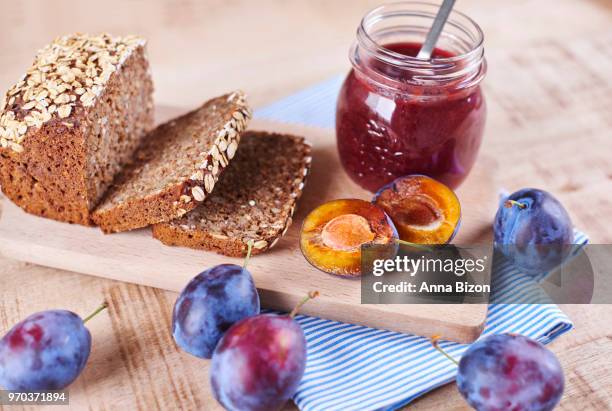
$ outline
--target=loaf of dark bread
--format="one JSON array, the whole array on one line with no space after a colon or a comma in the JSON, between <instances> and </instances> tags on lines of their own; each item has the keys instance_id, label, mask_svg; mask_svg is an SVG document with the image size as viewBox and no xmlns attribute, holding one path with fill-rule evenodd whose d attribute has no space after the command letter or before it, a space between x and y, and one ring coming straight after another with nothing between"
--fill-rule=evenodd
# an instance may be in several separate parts
<instances>
[{"instance_id":1,"label":"loaf of dark bread","mask_svg":"<svg viewBox=\"0 0 612 411\"><path fill-rule=\"evenodd\" d=\"M251 114L242 92L236 92L210 100L196 110L161 125L150 133L136 152L132 162L120 174L93 216L94 221L107 233L135 229L181 217L201 203L212 191L219 177L237 151L241 133L245 128Z\"/></svg>"},{"instance_id":2,"label":"loaf of dark bread","mask_svg":"<svg viewBox=\"0 0 612 411\"><path fill-rule=\"evenodd\" d=\"M7 197L28 212L61 221L90 225L92 212L117 174L130 159L146 134L153 126L153 86L145 50L145 40L135 37L115 37L105 34L97 36L75 34L58 38L38 52L34 62L20 81L10 88L0 103L0 186Z\"/></svg>"},{"instance_id":3,"label":"loaf of dark bread","mask_svg":"<svg viewBox=\"0 0 612 411\"><path fill-rule=\"evenodd\" d=\"M305 178L310 168L311 154L310 146L300 137L262 132L246 131L236 157L223 176L213 194L197 208L179 219L153 226L153 236L168 245L181 246L213 251L230 256L245 256L248 242L253 242L253 253L258 254L274 246L290 226L297 201L303 189Z\"/></svg>"}]
</instances>

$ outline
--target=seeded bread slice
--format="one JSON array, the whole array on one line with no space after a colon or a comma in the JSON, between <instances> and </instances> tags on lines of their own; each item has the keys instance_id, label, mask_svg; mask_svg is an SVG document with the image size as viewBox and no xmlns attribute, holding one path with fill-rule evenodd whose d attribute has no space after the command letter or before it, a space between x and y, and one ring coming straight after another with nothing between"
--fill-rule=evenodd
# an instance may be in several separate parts
<instances>
[{"instance_id":1,"label":"seeded bread slice","mask_svg":"<svg viewBox=\"0 0 612 411\"><path fill-rule=\"evenodd\" d=\"M249 240L254 242L253 254L258 254L274 246L290 226L297 201L301 194L305 178L309 171L311 160L311 149L302 137L251 131L246 131L236 157L220 181L217 189L203 204L182 218L153 226L153 236L165 244L213 251L229 256L245 256Z\"/></svg>"},{"instance_id":2,"label":"seeded bread slice","mask_svg":"<svg viewBox=\"0 0 612 411\"><path fill-rule=\"evenodd\" d=\"M251 113L241 92L236 92L210 100L196 110L163 124L152 131L137 151L132 163L122 172L101 204L93 214L94 221L106 233L130 230L178 218L193 209L211 193L219 177L235 154L240 140L240 134L245 128Z\"/></svg>"}]
</instances>

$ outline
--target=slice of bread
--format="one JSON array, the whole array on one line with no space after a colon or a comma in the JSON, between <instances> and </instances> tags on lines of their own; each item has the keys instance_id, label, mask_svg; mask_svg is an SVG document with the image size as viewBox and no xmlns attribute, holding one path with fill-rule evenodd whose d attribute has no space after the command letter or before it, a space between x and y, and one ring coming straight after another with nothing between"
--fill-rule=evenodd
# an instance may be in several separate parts
<instances>
[{"instance_id":1,"label":"slice of bread","mask_svg":"<svg viewBox=\"0 0 612 411\"><path fill-rule=\"evenodd\" d=\"M151 132L137 151L131 164L123 170L93 215L94 222L106 233L130 230L178 218L193 209L211 193L219 177L237 151L241 133L245 128L251 113L241 92L236 92L210 100L196 110L161 125Z\"/></svg>"},{"instance_id":2,"label":"slice of bread","mask_svg":"<svg viewBox=\"0 0 612 411\"><path fill-rule=\"evenodd\" d=\"M66 222L92 225L91 214L118 173L130 159L144 137L153 127L153 87L143 38L133 37L113 37L107 34L98 35L74 34L58 38L38 52L33 63L21 80L0 97L0 186L8 198L30 213Z\"/></svg>"},{"instance_id":3,"label":"slice of bread","mask_svg":"<svg viewBox=\"0 0 612 411\"><path fill-rule=\"evenodd\" d=\"M221 179L215 192L198 208L179 219L153 226L153 236L168 245L181 246L213 251L229 256L245 256L249 240L254 242L253 254L261 253L275 245L291 224L297 201L303 189L305 178L309 171L311 160L311 148L302 137L251 131L246 131L235 159Z\"/></svg>"}]
</instances>

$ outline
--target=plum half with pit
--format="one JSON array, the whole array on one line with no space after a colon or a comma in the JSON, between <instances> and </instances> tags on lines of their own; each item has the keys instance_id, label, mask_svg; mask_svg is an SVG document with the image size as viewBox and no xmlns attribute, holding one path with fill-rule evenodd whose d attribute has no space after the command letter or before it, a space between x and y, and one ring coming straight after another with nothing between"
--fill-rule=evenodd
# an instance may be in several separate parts
<instances>
[{"instance_id":1,"label":"plum half with pit","mask_svg":"<svg viewBox=\"0 0 612 411\"><path fill-rule=\"evenodd\" d=\"M513 193L502 201L495 217L494 227L495 248L501 252L526 274L534 276L551 271L562 263L571 250L573 238L573 225L567 212L561 203L549 193L540 189L526 188Z\"/></svg>"},{"instance_id":2,"label":"plum half with pit","mask_svg":"<svg viewBox=\"0 0 612 411\"><path fill-rule=\"evenodd\" d=\"M454 192L448 187L434 179L421 175L409 175L397 179L380 189L374 197L373 203L382 208L391 219L398 231L400 239L411 243L422 244L445 244L451 241L460 226L461 212L460 202Z\"/></svg>"},{"instance_id":3,"label":"plum half with pit","mask_svg":"<svg viewBox=\"0 0 612 411\"><path fill-rule=\"evenodd\" d=\"M554 354L538 342L523 336L514 334L501 334L486 337L473 344L463 355L460 361L456 380L459 391L470 405L479 411L515 410L528 411L550 411L559 403L564 389L564 376L562 367Z\"/></svg>"},{"instance_id":4,"label":"plum half with pit","mask_svg":"<svg viewBox=\"0 0 612 411\"><path fill-rule=\"evenodd\" d=\"M340 199L325 203L318 207L309 214L304 221L301 232L300 241L301 250L307 261L315 267L325 272L341 276L353 277L361 275L361 245L376 244L380 245L393 244L398 235L392 222L382 209L366 201L357 199Z\"/></svg>"}]
</instances>

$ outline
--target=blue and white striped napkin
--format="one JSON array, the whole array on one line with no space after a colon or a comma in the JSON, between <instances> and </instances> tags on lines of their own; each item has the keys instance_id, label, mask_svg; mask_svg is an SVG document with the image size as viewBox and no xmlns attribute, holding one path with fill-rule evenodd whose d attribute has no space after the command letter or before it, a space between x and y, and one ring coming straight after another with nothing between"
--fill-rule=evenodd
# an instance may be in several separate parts
<instances>
[{"instance_id":1,"label":"blue and white striped napkin","mask_svg":"<svg viewBox=\"0 0 612 411\"><path fill-rule=\"evenodd\" d=\"M308 355L305 373L294 400L302 411L344 411L395 410L409 403L416 398L455 379L456 366L434 349L428 338L342 323L314 317L297 316L296 320L302 325L306 336ZM511 332L521 334L546 344L574 327L569 319L555 304L493 304L489 307L483 335ZM336 98L343 79L339 76L304 90L254 112L256 117L278 121L330 128L334 127ZM496 268L503 294L513 293L512 302L530 301L529 290L533 289L533 279L522 274L508 263L502 263ZM458 360L469 345L445 341L441 341L440 346ZM589 238L576 230L574 244L586 244Z\"/></svg>"}]
</instances>

